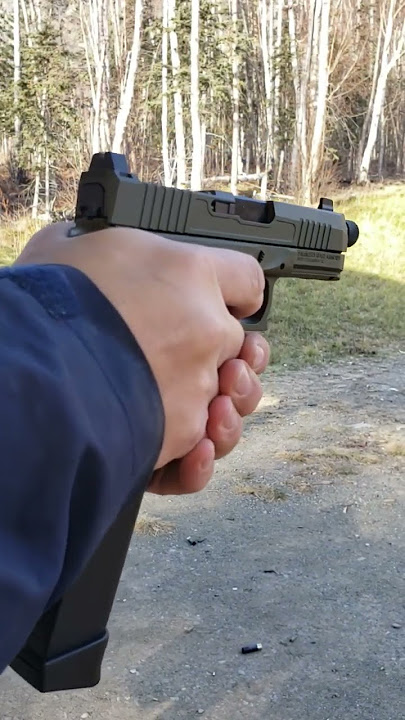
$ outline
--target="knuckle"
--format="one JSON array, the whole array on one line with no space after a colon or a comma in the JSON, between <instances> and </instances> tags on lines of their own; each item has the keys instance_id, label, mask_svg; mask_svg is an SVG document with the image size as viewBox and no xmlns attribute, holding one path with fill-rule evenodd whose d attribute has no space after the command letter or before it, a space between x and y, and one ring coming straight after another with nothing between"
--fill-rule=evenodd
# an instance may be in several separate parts
<instances>
[{"instance_id":1,"label":"knuckle","mask_svg":"<svg viewBox=\"0 0 405 720\"><path fill-rule=\"evenodd\" d=\"M215 444L215 455L216 459L222 458L228 454L236 447L240 440L242 432L242 429L236 426L234 430L231 435L228 431L226 438L222 437L218 438Z\"/></svg>"},{"instance_id":2,"label":"knuckle","mask_svg":"<svg viewBox=\"0 0 405 720\"><path fill-rule=\"evenodd\" d=\"M251 376L251 383L249 392L243 397L235 398L235 403L238 410L242 416L250 415L256 408L263 394L263 389L260 382L256 376Z\"/></svg>"},{"instance_id":3,"label":"knuckle","mask_svg":"<svg viewBox=\"0 0 405 720\"><path fill-rule=\"evenodd\" d=\"M178 248L183 271L191 279L202 278L213 271L211 256L206 252L206 248L196 245L184 243L179 243L180 247Z\"/></svg>"},{"instance_id":4,"label":"knuckle","mask_svg":"<svg viewBox=\"0 0 405 720\"><path fill-rule=\"evenodd\" d=\"M238 346L238 355L242 348L245 340L245 332L240 322L236 318L232 317L232 322L234 337L234 341Z\"/></svg>"},{"instance_id":5,"label":"knuckle","mask_svg":"<svg viewBox=\"0 0 405 720\"><path fill-rule=\"evenodd\" d=\"M222 346L229 333L229 329L227 326L226 319L213 313L207 313L203 330L203 336L202 338L205 348L211 353L214 348L216 349Z\"/></svg>"},{"instance_id":6,"label":"knuckle","mask_svg":"<svg viewBox=\"0 0 405 720\"><path fill-rule=\"evenodd\" d=\"M206 366L202 367L196 381L196 389L201 400L201 403L205 403L207 406L218 393L219 387L218 369L213 365L210 367Z\"/></svg>"},{"instance_id":7,"label":"knuckle","mask_svg":"<svg viewBox=\"0 0 405 720\"><path fill-rule=\"evenodd\" d=\"M202 439L206 433L206 429L208 416L208 411L205 416L202 412L198 417L193 417L190 421L188 426L188 430L187 437L190 450L194 448Z\"/></svg>"},{"instance_id":8,"label":"knuckle","mask_svg":"<svg viewBox=\"0 0 405 720\"><path fill-rule=\"evenodd\" d=\"M243 346L245 335L241 323L227 312L226 317L224 317L217 330L218 334L217 346L220 352L219 357L219 364L221 367L225 361L232 359L237 359Z\"/></svg>"}]
</instances>

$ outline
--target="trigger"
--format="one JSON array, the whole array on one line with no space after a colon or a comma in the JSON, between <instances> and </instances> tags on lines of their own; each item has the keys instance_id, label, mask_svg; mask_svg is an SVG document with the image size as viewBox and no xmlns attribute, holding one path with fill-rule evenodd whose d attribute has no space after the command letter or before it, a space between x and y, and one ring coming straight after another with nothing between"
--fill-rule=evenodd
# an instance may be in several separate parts
<instances>
[{"instance_id":1,"label":"trigger","mask_svg":"<svg viewBox=\"0 0 405 720\"><path fill-rule=\"evenodd\" d=\"M267 278L265 282L265 287L263 295L263 301L262 305L259 310L252 315L248 317L243 319L243 325L246 326L246 329L249 329L249 325L256 326L262 319L266 312L268 306L270 289ZM253 327L250 329L254 329Z\"/></svg>"}]
</instances>

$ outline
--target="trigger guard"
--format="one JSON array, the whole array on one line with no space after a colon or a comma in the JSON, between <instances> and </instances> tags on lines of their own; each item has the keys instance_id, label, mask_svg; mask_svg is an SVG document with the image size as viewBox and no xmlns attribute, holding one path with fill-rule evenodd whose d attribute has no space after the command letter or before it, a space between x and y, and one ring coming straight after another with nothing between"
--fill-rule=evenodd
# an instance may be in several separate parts
<instances>
[{"instance_id":1,"label":"trigger guard","mask_svg":"<svg viewBox=\"0 0 405 720\"><path fill-rule=\"evenodd\" d=\"M268 323L274 285L277 279L276 277L266 278L262 304L258 311L248 317L243 319L241 323L245 331L266 331L268 328Z\"/></svg>"},{"instance_id":2,"label":"trigger guard","mask_svg":"<svg viewBox=\"0 0 405 720\"><path fill-rule=\"evenodd\" d=\"M263 294L263 302L261 306L257 312L247 318L243 318L243 324L246 325L251 325L249 324L255 325L261 321L266 312L269 298L269 284L266 278L264 293Z\"/></svg>"}]
</instances>

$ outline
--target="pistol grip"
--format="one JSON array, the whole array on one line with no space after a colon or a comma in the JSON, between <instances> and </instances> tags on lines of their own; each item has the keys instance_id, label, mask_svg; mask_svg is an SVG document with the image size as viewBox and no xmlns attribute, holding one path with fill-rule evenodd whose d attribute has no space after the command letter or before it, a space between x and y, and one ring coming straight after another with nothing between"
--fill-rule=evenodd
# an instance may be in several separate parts
<instances>
[{"instance_id":1,"label":"pistol grip","mask_svg":"<svg viewBox=\"0 0 405 720\"><path fill-rule=\"evenodd\" d=\"M12 668L31 685L41 692L51 692L96 686L100 679L101 664L108 641L107 624L143 495L139 492L123 509L109 529L81 575L63 597L41 617L23 648L11 664Z\"/></svg>"}]
</instances>

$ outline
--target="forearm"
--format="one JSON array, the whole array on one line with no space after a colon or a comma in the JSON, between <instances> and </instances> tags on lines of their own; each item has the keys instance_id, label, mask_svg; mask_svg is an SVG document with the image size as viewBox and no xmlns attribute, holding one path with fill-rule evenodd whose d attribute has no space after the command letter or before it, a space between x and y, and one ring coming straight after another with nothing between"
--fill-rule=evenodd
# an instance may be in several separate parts
<instances>
[{"instance_id":1,"label":"forearm","mask_svg":"<svg viewBox=\"0 0 405 720\"><path fill-rule=\"evenodd\" d=\"M0 672L19 650L43 610L77 577L110 525L132 493L144 490L160 452L163 433L163 413L157 386L141 351L121 318L100 292L78 271L57 266L6 269L0 273L0 304L5 308L0 317L0 418L1 422L0 447L2 466L0 474L0 665Z\"/></svg>"}]
</instances>

